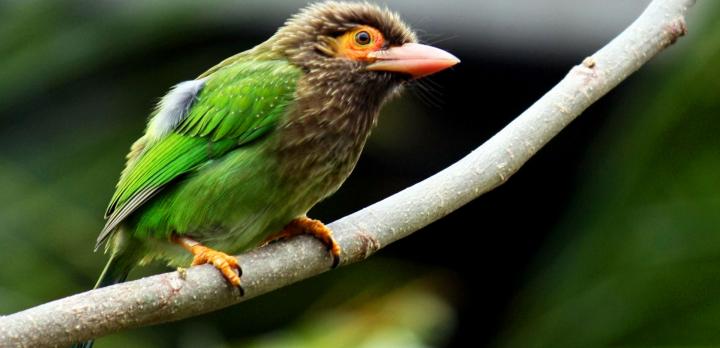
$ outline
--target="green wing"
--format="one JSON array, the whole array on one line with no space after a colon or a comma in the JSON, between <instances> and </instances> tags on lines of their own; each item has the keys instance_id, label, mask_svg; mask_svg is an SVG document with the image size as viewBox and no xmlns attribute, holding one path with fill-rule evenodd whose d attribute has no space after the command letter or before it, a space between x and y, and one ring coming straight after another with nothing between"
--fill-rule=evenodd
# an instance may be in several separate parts
<instances>
[{"instance_id":1,"label":"green wing","mask_svg":"<svg viewBox=\"0 0 720 348\"><path fill-rule=\"evenodd\" d=\"M150 199L158 192L176 179L198 168L211 159L222 156L232 150L261 137L274 127L294 98L295 86L301 71L284 61L248 61L235 63L199 80L188 82L191 87L185 88L180 84L165 97L154 117L149 123L146 135L133 146L125 168L106 212L107 221L97 240L96 248L110 236L120 222Z\"/></svg>"}]
</instances>

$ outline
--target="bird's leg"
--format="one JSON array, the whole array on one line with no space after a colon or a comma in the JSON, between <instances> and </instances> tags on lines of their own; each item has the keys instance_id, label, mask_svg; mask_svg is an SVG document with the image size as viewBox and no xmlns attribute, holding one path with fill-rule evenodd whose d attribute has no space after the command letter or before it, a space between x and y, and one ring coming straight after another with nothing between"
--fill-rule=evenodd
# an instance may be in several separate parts
<instances>
[{"instance_id":1,"label":"bird's leg","mask_svg":"<svg viewBox=\"0 0 720 348\"><path fill-rule=\"evenodd\" d=\"M285 226L283 230L277 233L272 235L265 240L265 243L269 243L278 240L292 237L297 235L308 234L321 241L327 248L330 252L333 258L332 269L338 266L340 260L341 248L334 238L331 229L329 228L320 221L306 217L301 217L293 220Z\"/></svg>"},{"instance_id":2,"label":"bird's leg","mask_svg":"<svg viewBox=\"0 0 720 348\"><path fill-rule=\"evenodd\" d=\"M193 254L193 260L192 265L211 264L221 272L228 282L237 287L242 291L240 279L242 271L235 257L219 251L209 248L190 238L176 235L172 235L172 241L181 246Z\"/></svg>"}]
</instances>

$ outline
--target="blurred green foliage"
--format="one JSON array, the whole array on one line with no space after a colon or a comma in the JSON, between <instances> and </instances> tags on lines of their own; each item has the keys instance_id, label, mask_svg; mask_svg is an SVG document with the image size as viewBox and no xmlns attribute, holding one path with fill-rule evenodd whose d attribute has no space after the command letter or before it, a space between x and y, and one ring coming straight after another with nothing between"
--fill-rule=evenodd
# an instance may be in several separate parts
<instances>
[{"instance_id":1,"label":"blurred green foliage","mask_svg":"<svg viewBox=\"0 0 720 348\"><path fill-rule=\"evenodd\" d=\"M381 347L426 347L435 346L441 342L438 338L446 337L454 323L453 309L439 297L437 292L429 290L437 286L437 276L417 280L389 292L381 294L364 294L343 302L339 307L323 311L313 311L296 324L287 328L236 346L238 347L259 348L306 347L310 348L337 347L364 347L368 348Z\"/></svg>"},{"instance_id":2,"label":"blurred green foliage","mask_svg":"<svg viewBox=\"0 0 720 348\"><path fill-rule=\"evenodd\" d=\"M707 20L704 26L690 25L690 35L675 52L673 68L635 83L632 94L623 96L590 156L574 204L544 250L530 276L532 280L522 292L508 316L509 326L496 345L506 347L690 346L720 346L720 212L720 64L720 20ZM713 3L715 15L706 18L717 18L720 7Z\"/></svg>"}]
</instances>

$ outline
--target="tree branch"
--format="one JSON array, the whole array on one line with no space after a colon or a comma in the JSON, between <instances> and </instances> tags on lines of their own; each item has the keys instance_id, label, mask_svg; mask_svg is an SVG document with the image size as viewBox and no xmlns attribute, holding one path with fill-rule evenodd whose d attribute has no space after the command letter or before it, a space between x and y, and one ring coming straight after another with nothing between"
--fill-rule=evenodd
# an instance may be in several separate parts
<instances>
[{"instance_id":1,"label":"tree branch","mask_svg":"<svg viewBox=\"0 0 720 348\"><path fill-rule=\"evenodd\" d=\"M695 0L654 0L634 23L602 49L573 68L561 82L496 135L460 161L431 177L388 198L330 224L343 250L343 265L363 260L381 248L444 216L482 194L502 184L544 145L584 110L686 32L684 15ZM0 318L0 346L27 347L60 346L130 328L183 319L229 306L328 270L331 263L330 257L321 245L310 237L300 237L272 244L240 256L246 296L241 297L237 289L231 288L211 265L195 267L183 272L170 272L74 295Z\"/></svg>"}]
</instances>

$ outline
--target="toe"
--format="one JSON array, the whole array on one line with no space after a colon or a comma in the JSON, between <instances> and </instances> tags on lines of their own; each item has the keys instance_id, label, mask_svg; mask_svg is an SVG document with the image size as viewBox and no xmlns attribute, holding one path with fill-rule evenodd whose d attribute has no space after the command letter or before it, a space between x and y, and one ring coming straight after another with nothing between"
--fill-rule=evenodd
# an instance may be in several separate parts
<instances>
[{"instance_id":1,"label":"toe","mask_svg":"<svg viewBox=\"0 0 720 348\"><path fill-rule=\"evenodd\" d=\"M240 277L238 275L234 268L228 267L224 267L220 269L226 279L234 286L240 287L241 283Z\"/></svg>"}]
</instances>

